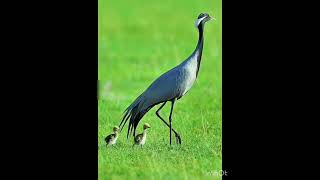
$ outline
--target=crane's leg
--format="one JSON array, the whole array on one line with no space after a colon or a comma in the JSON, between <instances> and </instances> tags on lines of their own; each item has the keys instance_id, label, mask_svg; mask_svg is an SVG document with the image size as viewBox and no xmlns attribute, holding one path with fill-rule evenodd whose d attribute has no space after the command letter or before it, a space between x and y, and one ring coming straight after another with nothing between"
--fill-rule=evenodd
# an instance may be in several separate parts
<instances>
[{"instance_id":1,"label":"crane's leg","mask_svg":"<svg viewBox=\"0 0 320 180\"><path fill-rule=\"evenodd\" d=\"M171 102L171 109L169 117L170 132L170 146L172 143L172 114L174 106L175 100L177 99L173 99Z\"/></svg>"},{"instance_id":2,"label":"crane's leg","mask_svg":"<svg viewBox=\"0 0 320 180\"><path fill-rule=\"evenodd\" d=\"M170 126L160 115L160 111L164 106L166 103L165 101L156 112L156 114L167 126L168 127L170 128ZM172 127L172 130L175 134L177 143L181 144L181 138L179 134L180 133L177 133Z\"/></svg>"}]
</instances>

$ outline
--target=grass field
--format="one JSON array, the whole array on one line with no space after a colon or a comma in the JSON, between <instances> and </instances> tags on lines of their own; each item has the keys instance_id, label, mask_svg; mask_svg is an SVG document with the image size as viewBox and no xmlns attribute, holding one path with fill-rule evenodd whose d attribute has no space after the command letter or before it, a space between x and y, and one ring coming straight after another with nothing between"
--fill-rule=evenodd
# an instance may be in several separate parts
<instances>
[{"instance_id":1,"label":"grass field","mask_svg":"<svg viewBox=\"0 0 320 180\"><path fill-rule=\"evenodd\" d=\"M112 0L99 0L99 59L98 63L99 67L100 95L98 109L99 126L98 139L99 146L98 153L98 176L100 180L109 179L219 179L222 177L209 174L222 169L221 141L222 127L221 70L221 47L222 43L221 38L221 0L205 0L201 1L181 0L170 0L158 1L146 0L134 1ZM132 149L133 139L126 140L126 127L121 134L115 147L106 148L104 140L105 136L112 132L112 127L119 124L122 113L128 105L149 86L152 81L163 73L180 63L191 54L195 47L198 39L198 33L193 24L200 12L206 12L215 17L217 21L210 21L206 24L204 32L204 47L199 77L189 93L176 103L173 116L173 127L180 133L182 140L181 146L175 144L170 148L169 141L169 129L156 117L155 112L159 105L149 111L138 126L138 133L142 132L142 126L146 121L153 127L149 129L146 145L142 148ZM171 105L167 104L161 111L162 116L168 118ZM107 84L108 88L103 88Z\"/></svg>"}]
</instances>

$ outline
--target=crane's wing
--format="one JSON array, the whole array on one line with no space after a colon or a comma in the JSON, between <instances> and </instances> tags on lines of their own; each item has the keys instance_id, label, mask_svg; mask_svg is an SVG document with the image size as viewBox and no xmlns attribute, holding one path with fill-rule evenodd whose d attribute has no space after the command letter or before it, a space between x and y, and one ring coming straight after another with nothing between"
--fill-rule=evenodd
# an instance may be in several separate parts
<instances>
[{"instance_id":1,"label":"crane's wing","mask_svg":"<svg viewBox=\"0 0 320 180\"><path fill-rule=\"evenodd\" d=\"M125 110L123 118L119 126L122 130L128 119L130 119L128 129L127 138L134 128L133 136L135 136L135 131L138 124L142 117L154 106L162 102L168 101L180 96L182 94L184 85L181 83L186 73L178 66L165 73L155 80L137 99Z\"/></svg>"},{"instance_id":2,"label":"crane's wing","mask_svg":"<svg viewBox=\"0 0 320 180\"><path fill-rule=\"evenodd\" d=\"M181 69L175 68L162 75L153 82L147 89L144 93L144 96L148 97L147 98L147 100L144 105L144 108L148 108L149 106L157 104L162 102L171 100L181 94L182 90L181 80L183 75L183 71Z\"/></svg>"}]
</instances>

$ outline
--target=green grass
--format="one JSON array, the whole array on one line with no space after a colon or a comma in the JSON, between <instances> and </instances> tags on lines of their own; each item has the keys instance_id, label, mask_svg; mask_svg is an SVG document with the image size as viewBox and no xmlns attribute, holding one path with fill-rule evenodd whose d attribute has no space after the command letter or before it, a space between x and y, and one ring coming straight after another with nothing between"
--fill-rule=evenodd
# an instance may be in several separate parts
<instances>
[{"instance_id":1,"label":"green grass","mask_svg":"<svg viewBox=\"0 0 320 180\"><path fill-rule=\"evenodd\" d=\"M221 177L208 175L208 173L221 170L222 166L221 147L222 122L221 115L222 104L221 81L221 58L222 54L221 47L221 1L206 0L202 1L180 0L153 1L147 0L134 1L112 0L99 0L99 73L100 89L101 96L98 103L99 124L98 141L99 145L98 156L98 176L100 180L111 179L221 179ZM215 17L218 21L209 21L205 27L205 37L204 48L199 76L189 93L176 103L173 116L173 127L180 133L182 140L181 146L175 144L170 148L169 141L169 129L156 117L155 112L159 105L148 112L139 125L137 131L141 133L143 123L147 122L153 127L149 129L146 145L142 148L132 148L133 139L126 140L126 126L119 138L115 147L105 148L104 137L111 133L113 125L119 125L122 113L129 104L149 86L152 81L163 73L180 63L191 54L195 47L198 39L198 33L194 25L195 20L200 12L206 12ZM162 116L168 119L170 108L170 102L161 111ZM103 91L103 86L107 83L111 84L107 92Z\"/></svg>"}]
</instances>

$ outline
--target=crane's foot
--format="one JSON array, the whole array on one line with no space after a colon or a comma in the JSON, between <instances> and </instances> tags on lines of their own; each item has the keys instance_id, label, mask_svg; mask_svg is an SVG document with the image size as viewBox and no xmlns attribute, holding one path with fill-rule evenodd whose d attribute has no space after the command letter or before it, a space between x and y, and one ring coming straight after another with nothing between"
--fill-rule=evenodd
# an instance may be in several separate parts
<instances>
[{"instance_id":1,"label":"crane's foot","mask_svg":"<svg viewBox=\"0 0 320 180\"><path fill-rule=\"evenodd\" d=\"M176 135L176 140L177 144L181 144L181 138L179 134L177 132Z\"/></svg>"}]
</instances>

